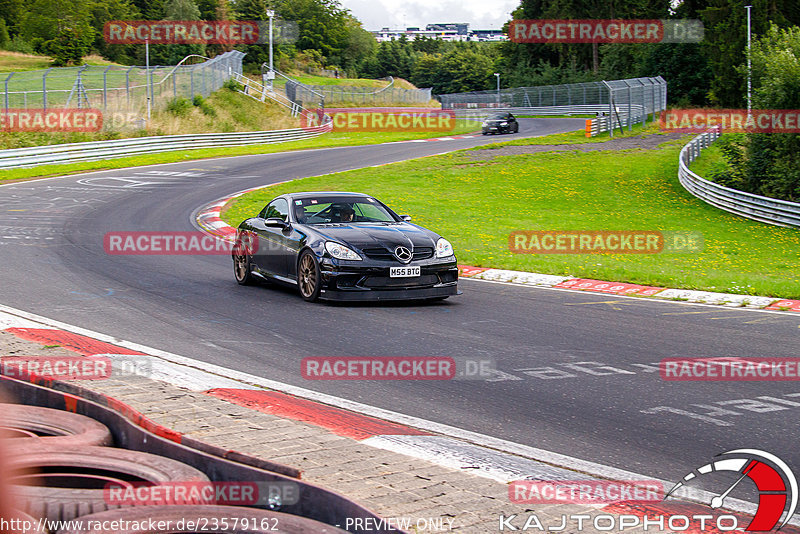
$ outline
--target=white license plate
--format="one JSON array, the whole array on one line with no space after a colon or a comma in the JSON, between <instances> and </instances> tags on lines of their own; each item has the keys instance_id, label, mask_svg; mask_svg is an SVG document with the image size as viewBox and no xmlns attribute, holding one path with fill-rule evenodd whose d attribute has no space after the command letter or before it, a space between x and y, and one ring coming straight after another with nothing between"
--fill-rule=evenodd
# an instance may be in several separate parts
<instances>
[{"instance_id":1,"label":"white license plate","mask_svg":"<svg viewBox=\"0 0 800 534\"><path fill-rule=\"evenodd\" d=\"M409 266L407 267L390 267L390 277L413 277L421 275L421 266Z\"/></svg>"}]
</instances>

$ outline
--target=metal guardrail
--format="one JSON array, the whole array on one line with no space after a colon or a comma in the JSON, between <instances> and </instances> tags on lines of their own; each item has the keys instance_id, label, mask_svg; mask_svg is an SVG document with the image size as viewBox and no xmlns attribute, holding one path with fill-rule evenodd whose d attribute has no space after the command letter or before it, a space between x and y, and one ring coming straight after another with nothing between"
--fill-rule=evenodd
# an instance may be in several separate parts
<instances>
[{"instance_id":1,"label":"metal guardrail","mask_svg":"<svg viewBox=\"0 0 800 534\"><path fill-rule=\"evenodd\" d=\"M711 205L737 215L768 224L786 227L800 227L800 204L753 194L734 189L706 180L689 170L689 165L699 156L701 152L719 138L722 129L715 127L697 136L681 149L679 160L679 180L683 187L693 195Z\"/></svg>"},{"instance_id":2,"label":"metal guardrail","mask_svg":"<svg viewBox=\"0 0 800 534\"><path fill-rule=\"evenodd\" d=\"M41 146L4 150L0 151L0 169L37 166L47 164L57 164L101 160L111 158L133 156L138 154L213 147L234 146L277 143L312 138L331 131L333 123L327 122L321 126L315 127L255 132L216 133L145 137L93 142Z\"/></svg>"},{"instance_id":3,"label":"metal guardrail","mask_svg":"<svg viewBox=\"0 0 800 534\"><path fill-rule=\"evenodd\" d=\"M295 117L302 111L308 111L279 92L278 93L262 84L247 77L239 73L235 73L232 78L244 87L239 92L259 101L264 102L269 99L289 109L292 116Z\"/></svg>"},{"instance_id":4,"label":"metal guardrail","mask_svg":"<svg viewBox=\"0 0 800 534\"><path fill-rule=\"evenodd\" d=\"M606 108L604 115L591 119L591 123L589 128L587 128L588 137L596 136L603 132L608 132L613 138L613 129L618 128L621 132L627 124L629 132L635 123L640 123L645 126L649 112L642 106L629 104L624 110L617 106L611 109ZM657 120L654 112L653 113L653 121Z\"/></svg>"}]
</instances>

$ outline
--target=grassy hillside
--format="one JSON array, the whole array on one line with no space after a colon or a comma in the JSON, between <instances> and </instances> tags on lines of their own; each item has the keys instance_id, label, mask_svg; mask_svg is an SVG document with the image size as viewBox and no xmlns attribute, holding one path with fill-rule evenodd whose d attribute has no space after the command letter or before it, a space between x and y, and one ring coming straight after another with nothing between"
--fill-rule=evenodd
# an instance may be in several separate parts
<instances>
[{"instance_id":1,"label":"grassy hillside","mask_svg":"<svg viewBox=\"0 0 800 534\"><path fill-rule=\"evenodd\" d=\"M205 99L198 97L194 102L184 99L173 101L168 110L154 112L146 128L122 131L112 126L111 130L93 133L0 132L0 149L120 138L191 133L274 130L299 126L298 120L290 116L287 109L271 102L262 103L230 89L224 88Z\"/></svg>"}]
</instances>

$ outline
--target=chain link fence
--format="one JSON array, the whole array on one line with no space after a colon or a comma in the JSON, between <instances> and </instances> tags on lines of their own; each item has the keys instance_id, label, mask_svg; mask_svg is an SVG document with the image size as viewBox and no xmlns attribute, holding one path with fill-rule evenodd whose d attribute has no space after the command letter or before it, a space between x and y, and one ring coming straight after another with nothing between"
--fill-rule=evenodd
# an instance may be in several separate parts
<instances>
[{"instance_id":1,"label":"chain link fence","mask_svg":"<svg viewBox=\"0 0 800 534\"><path fill-rule=\"evenodd\" d=\"M163 109L169 101L177 97L192 98L196 95L208 96L219 88L235 74L241 74L243 53L238 51L231 51L210 59L190 55L177 66L152 66L148 69L140 66L89 66L57 68L42 70L7 73L0 73L0 87L3 99L2 104L5 109L97 108L106 113L145 113L149 96L153 109ZM199 63L190 64L198 59L203 61Z\"/></svg>"},{"instance_id":2,"label":"chain link fence","mask_svg":"<svg viewBox=\"0 0 800 534\"><path fill-rule=\"evenodd\" d=\"M431 89L405 89L394 87L394 79L389 77L387 87L375 89L367 87L336 85L305 85L280 72L275 69L276 79L281 82L274 85L274 90L280 92L297 105L303 107L320 107L341 105L350 106L384 106L418 104L428 104L432 98ZM262 64L262 71L266 68Z\"/></svg>"},{"instance_id":3,"label":"chain link fence","mask_svg":"<svg viewBox=\"0 0 800 534\"><path fill-rule=\"evenodd\" d=\"M661 76L655 77L569 84L513 88L490 91L437 95L444 109L453 109L457 111L489 112L495 109L514 109L527 110L532 114L549 114L548 109L557 110L559 114L581 114L592 113L605 116L600 122L599 131L608 131L613 135L613 128L631 128L636 123L646 123L648 115L652 114L655 121L657 112L667 109L667 83Z\"/></svg>"}]
</instances>

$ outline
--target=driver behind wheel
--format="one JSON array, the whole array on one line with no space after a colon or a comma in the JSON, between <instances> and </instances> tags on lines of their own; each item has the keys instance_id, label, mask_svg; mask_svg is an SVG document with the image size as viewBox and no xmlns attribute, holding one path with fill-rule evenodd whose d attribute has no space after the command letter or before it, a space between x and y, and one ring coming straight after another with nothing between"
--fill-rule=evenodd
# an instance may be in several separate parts
<instances>
[{"instance_id":1,"label":"driver behind wheel","mask_svg":"<svg viewBox=\"0 0 800 534\"><path fill-rule=\"evenodd\" d=\"M297 221L302 224L305 224L308 220L309 213L305 206L296 206L295 213Z\"/></svg>"},{"instance_id":2,"label":"driver behind wheel","mask_svg":"<svg viewBox=\"0 0 800 534\"><path fill-rule=\"evenodd\" d=\"M343 208L341 212L341 222L352 222L354 219L354 211L352 207L348 205Z\"/></svg>"},{"instance_id":3,"label":"driver behind wheel","mask_svg":"<svg viewBox=\"0 0 800 534\"><path fill-rule=\"evenodd\" d=\"M331 218L332 222L352 222L354 219L354 211L351 205L346 204L342 204L334 207L331 211Z\"/></svg>"}]
</instances>

